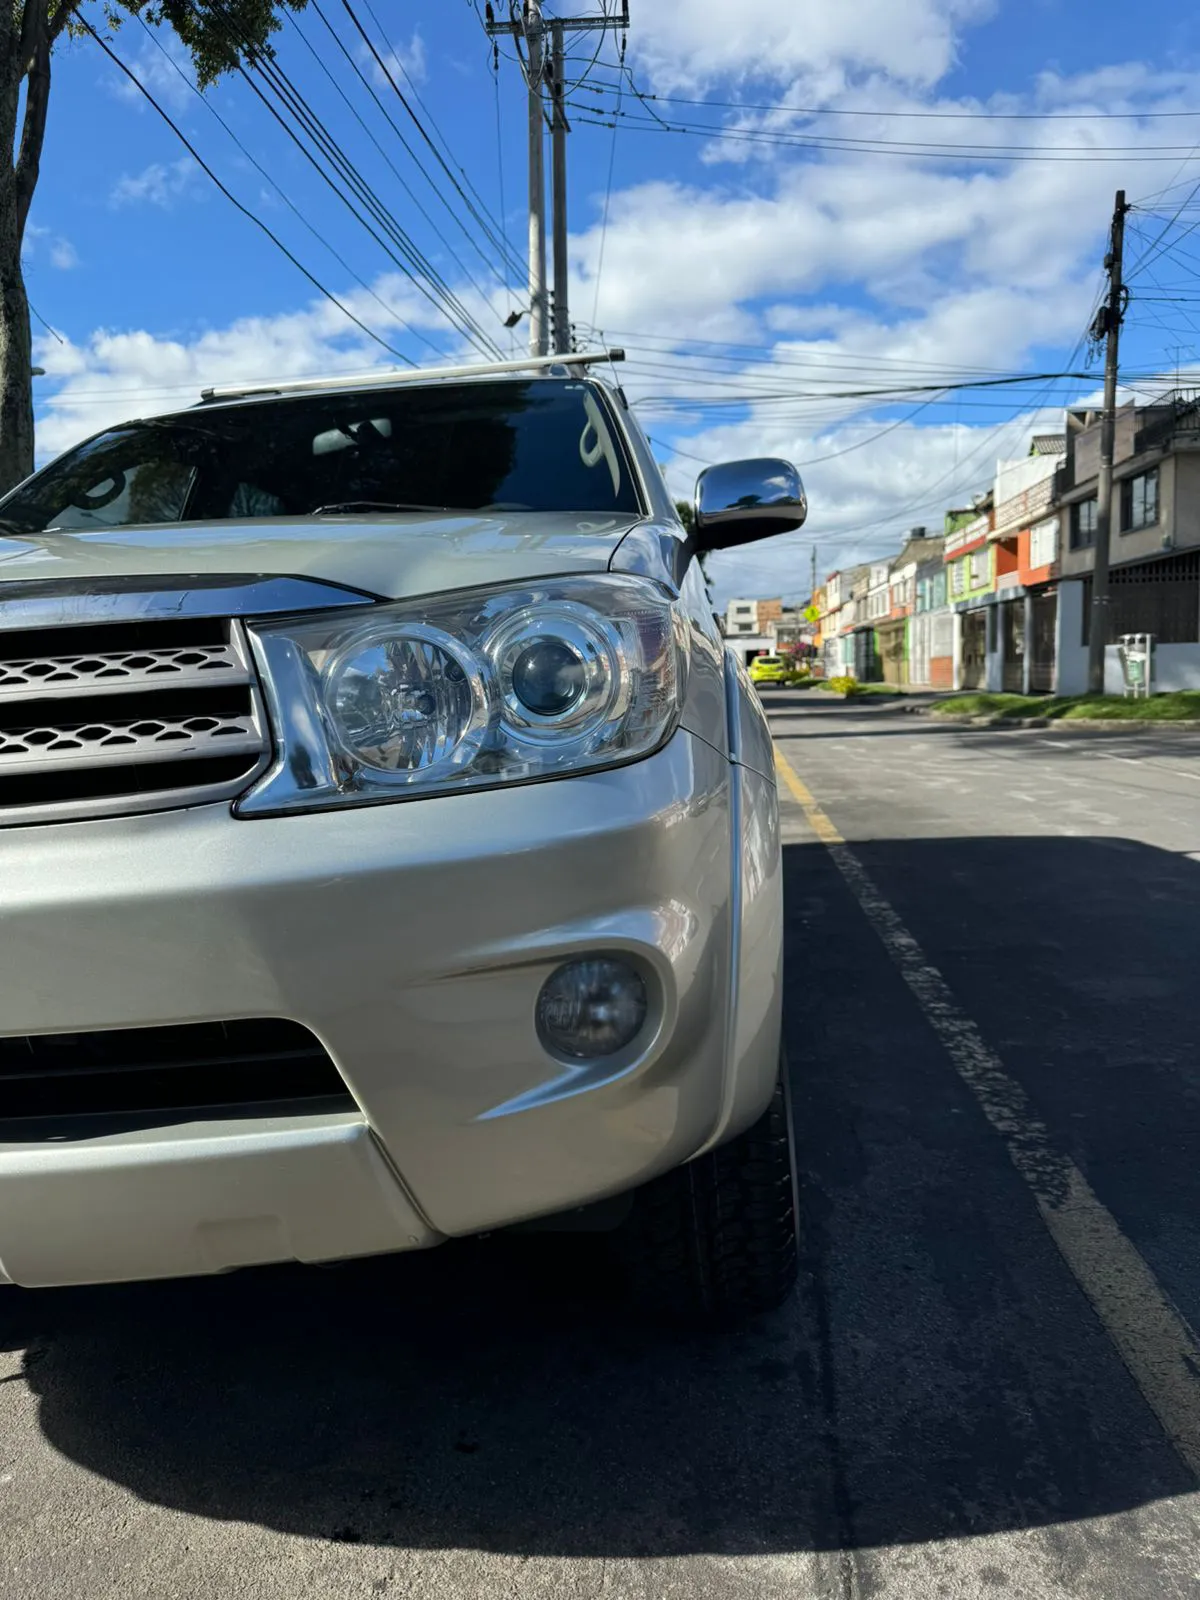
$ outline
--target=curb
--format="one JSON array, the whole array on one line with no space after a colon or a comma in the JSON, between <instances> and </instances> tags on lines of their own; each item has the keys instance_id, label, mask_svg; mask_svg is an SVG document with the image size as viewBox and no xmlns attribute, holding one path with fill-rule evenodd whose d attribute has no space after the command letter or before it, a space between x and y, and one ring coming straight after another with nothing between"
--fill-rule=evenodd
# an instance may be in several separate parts
<instances>
[{"instance_id":1,"label":"curb","mask_svg":"<svg viewBox=\"0 0 1200 1600\"><path fill-rule=\"evenodd\" d=\"M1200 719L1070 718L1031 717L1021 718L998 715L947 715L936 716L937 721L968 726L1013 729L1075 728L1102 729L1115 732L1144 731L1160 732L1165 728L1191 730L1200 729ZM936 715L932 710L924 713L931 716Z\"/></svg>"}]
</instances>

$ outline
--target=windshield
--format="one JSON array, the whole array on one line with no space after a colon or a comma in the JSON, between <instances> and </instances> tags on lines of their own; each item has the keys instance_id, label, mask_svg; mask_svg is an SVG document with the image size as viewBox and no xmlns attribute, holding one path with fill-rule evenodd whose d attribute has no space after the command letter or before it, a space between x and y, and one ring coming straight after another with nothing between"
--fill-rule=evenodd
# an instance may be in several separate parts
<instances>
[{"instance_id":1,"label":"windshield","mask_svg":"<svg viewBox=\"0 0 1200 1600\"><path fill-rule=\"evenodd\" d=\"M618 430L599 391L584 382L519 380L269 400L245 405L196 409L181 417L151 419L109 431L65 455L0 503L0 519L16 531L68 530L182 522L313 515L378 515L394 509L529 512L638 513L640 506Z\"/></svg>"}]
</instances>

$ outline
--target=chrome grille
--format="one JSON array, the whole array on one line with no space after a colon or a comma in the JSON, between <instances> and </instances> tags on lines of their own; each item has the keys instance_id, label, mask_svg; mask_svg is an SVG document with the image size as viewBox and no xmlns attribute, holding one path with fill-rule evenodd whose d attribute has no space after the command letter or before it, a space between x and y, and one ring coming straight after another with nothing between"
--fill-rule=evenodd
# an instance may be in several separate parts
<instances>
[{"instance_id":1,"label":"chrome grille","mask_svg":"<svg viewBox=\"0 0 1200 1600\"><path fill-rule=\"evenodd\" d=\"M0 824L151 810L230 797L243 790L265 763L269 743L260 697L240 624L236 620L198 617L0 631Z\"/></svg>"},{"instance_id":2,"label":"chrome grille","mask_svg":"<svg viewBox=\"0 0 1200 1600\"><path fill-rule=\"evenodd\" d=\"M231 644L218 644L77 655L37 655L28 659L0 661L0 699L26 699L33 695L59 697L77 695L93 685L110 692L142 690L148 681L168 681L174 687L190 687L216 681L246 683L244 664Z\"/></svg>"}]
</instances>

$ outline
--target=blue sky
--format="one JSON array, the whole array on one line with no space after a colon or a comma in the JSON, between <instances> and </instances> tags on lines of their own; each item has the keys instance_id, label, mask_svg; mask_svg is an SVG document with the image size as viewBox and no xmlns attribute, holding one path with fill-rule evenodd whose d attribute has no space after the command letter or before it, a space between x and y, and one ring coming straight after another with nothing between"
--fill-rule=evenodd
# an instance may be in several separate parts
<instances>
[{"instance_id":1,"label":"blue sky","mask_svg":"<svg viewBox=\"0 0 1200 1600\"><path fill-rule=\"evenodd\" d=\"M1135 283L1124 357L1139 381L1200 366L1200 302L1187 299L1200 258L1190 194L1200 175L1200 19L1179 12L1133 32L1115 0L1080 8L1063 0L842 0L740 0L633 0L627 77L619 73L614 38L589 70L595 40L576 38L571 174L572 313L585 340L594 321L631 351L625 380L682 493L701 460L771 451L804 462L814 511L804 534L721 561L720 589L796 593L816 542L822 571L891 548L913 521L929 522L987 482L997 456L1022 454L1031 426L1053 426L1055 409L1095 391L1088 379L887 399L842 398L847 390L956 382L979 375L1062 371L1093 309L1114 188L1147 205L1130 218L1133 262L1169 228ZM60 338L38 331L40 448L47 454L120 417L189 402L204 383L391 364L211 183L148 103L88 38L57 55L50 124L26 261L31 300ZM317 175L244 80L226 79L201 103L172 40L128 21L112 43L236 197L385 342L422 363L463 354L463 342ZM346 54L312 8L278 35L278 64L400 225L502 349L514 342L500 321L526 294L470 220L338 0L320 3ZM422 122L495 216L503 215L514 255L524 255L524 96L515 62L502 61L498 93L479 19L468 0L378 0L354 9L385 59L398 52L397 83L420 96ZM655 115L697 131L662 132Z\"/></svg>"}]
</instances>

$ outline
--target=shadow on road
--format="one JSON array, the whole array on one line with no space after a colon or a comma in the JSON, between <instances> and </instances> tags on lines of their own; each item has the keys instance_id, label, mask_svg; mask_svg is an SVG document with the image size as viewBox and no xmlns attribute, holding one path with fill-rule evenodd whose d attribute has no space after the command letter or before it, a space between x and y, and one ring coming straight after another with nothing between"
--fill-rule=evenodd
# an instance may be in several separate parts
<instances>
[{"instance_id":1,"label":"shadow on road","mask_svg":"<svg viewBox=\"0 0 1200 1600\"><path fill-rule=\"evenodd\" d=\"M787 1009L806 1197L810 1276L786 1311L734 1336L680 1337L636 1324L596 1240L501 1238L407 1259L323 1271L291 1269L192 1283L18 1296L30 1338L25 1365L47 1440L70 1459L153 1502L204 1517L255 1522L312 1538L570 1557L764 1553L939 1540L1100 1517L1193 1487L1049 1242L1031 1201L823 850L797 844L785 852L789 900ZM869 866L930 946L957 949L964 996L1036 1097L1067 1062L1074 1075L1045 1113L1086 1166L1088 1138L1120 1122L1147 1084L1113 1042L1145 1003L1136 986L1088 1001L1077 983L1102 917L1157 970L1162 1017L1192 1000L1173 988L1195 964L1199 873L1192 863L1084 840L896 841L873 847ZM1143 1115L1196 1137L1195 1069L1180 1056L1154 1085ZM1196 1254L1196 1177L1167 1209ZM1010 908L985 931L987 883ZM1039 1056L1035 1046L1048 1007L1058 1019ZM1166 958L1186 919L1192 931L1175 960ZM1104 1102L1095 1126L1072 1114Z\"/></svg>"}]
</instances>

